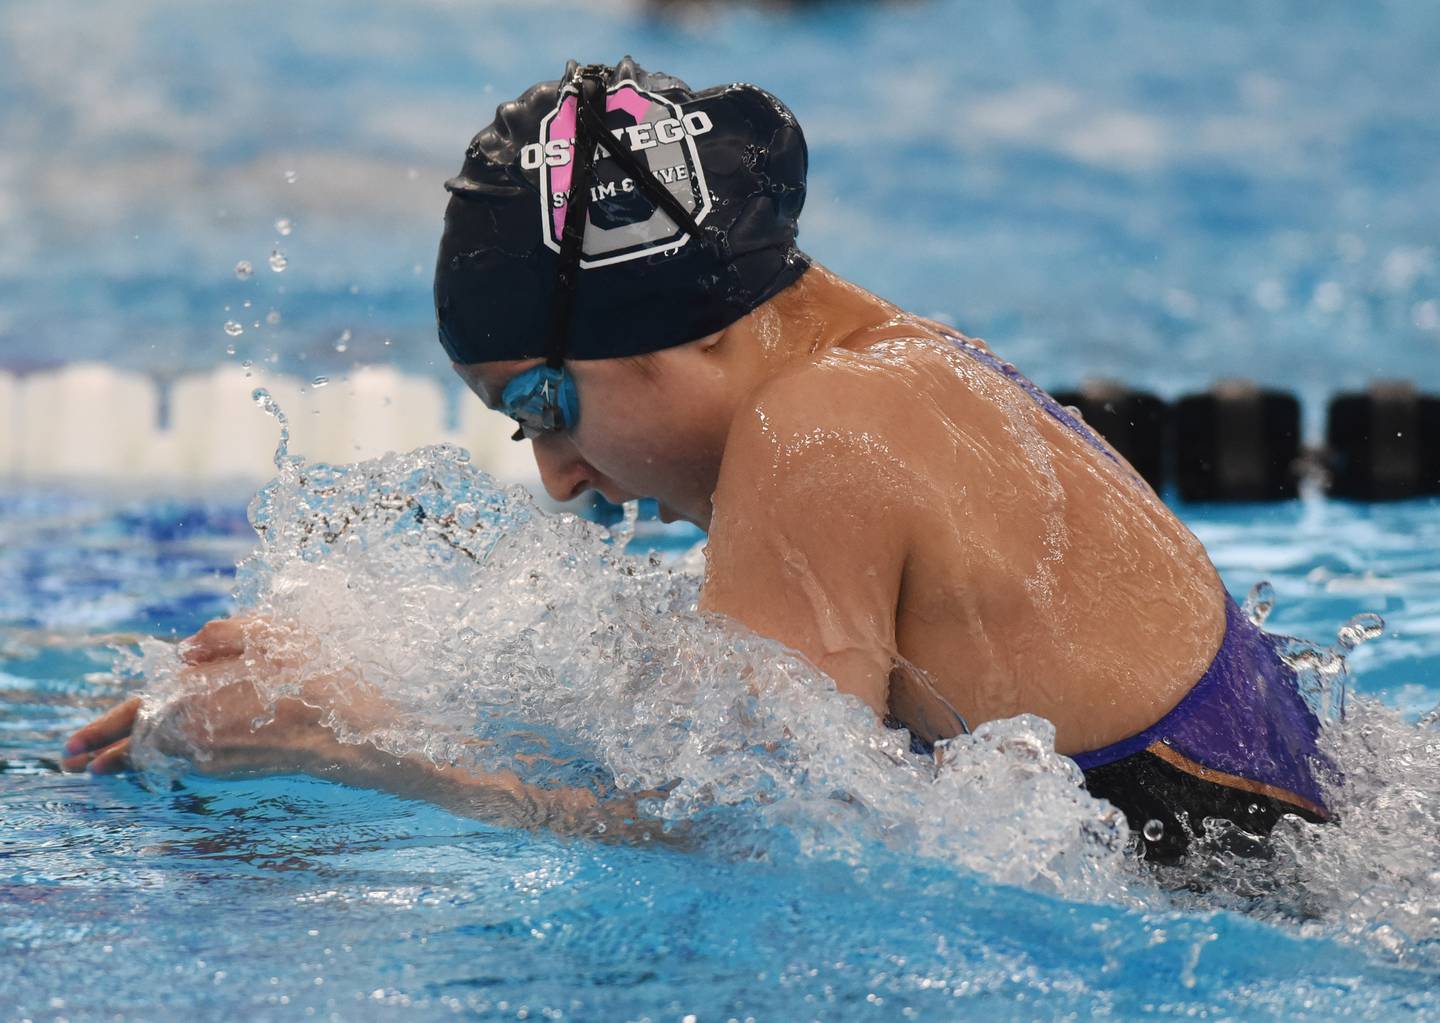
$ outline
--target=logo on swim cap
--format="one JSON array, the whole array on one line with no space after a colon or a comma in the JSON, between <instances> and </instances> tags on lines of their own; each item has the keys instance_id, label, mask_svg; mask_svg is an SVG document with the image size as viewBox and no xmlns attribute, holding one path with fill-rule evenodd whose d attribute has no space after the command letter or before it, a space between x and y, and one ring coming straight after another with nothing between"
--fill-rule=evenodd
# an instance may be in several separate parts
<instances>
[{"instance_id":1,"label":"logo on swim cap","mask_svg":"<svg viewBox=\"0 0 1440 1023\"><path fill-rule=\"evenodd\" d=\"M616 83L607 90L605 122L613 137L620 137L698 224L712 208L695 138L712 130L711 118L703 111L682 112L678 105L627 80ZM609 155L601 143L592 171L590 202L580 264L585 269L613 264L685 245L690 235L670 220ZM572 177L577 95L574 85L562 89L558 106L540 122L539 140L522 148L521 168L539 171L543 243L559 253Z\"/></svg>"}]
</instances>

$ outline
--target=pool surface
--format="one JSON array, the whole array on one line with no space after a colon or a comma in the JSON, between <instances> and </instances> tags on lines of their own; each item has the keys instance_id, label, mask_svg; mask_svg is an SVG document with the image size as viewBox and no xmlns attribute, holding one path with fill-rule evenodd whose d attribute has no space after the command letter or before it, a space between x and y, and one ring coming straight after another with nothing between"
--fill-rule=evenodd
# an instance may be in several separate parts
<instances>
[{"instance_id":1,"label":"pool surface","mask_svg":"<svg viewBox=\"0 0 1440 1023\"><path fill-rule=\"evenodd\" d=\"M1427 1018L1438 1011L1440 900L1432 851L1437 837L1437 731L1383 719L1385 751L1425 760L1383 771L1397 806L1373 801L1362 810L1378 828L1334 844L1321 859L1245 868L1206 897L1189 894L1141 868L1095 859L1095 872L1011 882L1000 864L1046 838L1046 822L1012 792L991 832L1001 858L957 860L938 845L908 853L854 823L769 820L739 843L704 839L687 851L556 838L480 823L416 802L299 777L220 781L189 775L171 783L57 774L58 746L68 731L119 697L110 645L135 634L181 635L227 609L233 562L254 546L239 502L157 501L35 491L4 499L0 578L10 599L0 618L0 893L1 989L13 1018L142 1019L163 1015L262 1018L664 1019L1211 1018ZM1322 639L1356 611L1382 612L1389 634L1352 655L1352 694L1384 701L1412 722L1440 702L1437 506L1418 502L1378 508L1313 501L1277 508L1187 512L1237 596L1263 575L1277 590L1272 628ZM986 809L956 799L954 831L965 839L965 818Z\"/></svg>"}]
</instances>

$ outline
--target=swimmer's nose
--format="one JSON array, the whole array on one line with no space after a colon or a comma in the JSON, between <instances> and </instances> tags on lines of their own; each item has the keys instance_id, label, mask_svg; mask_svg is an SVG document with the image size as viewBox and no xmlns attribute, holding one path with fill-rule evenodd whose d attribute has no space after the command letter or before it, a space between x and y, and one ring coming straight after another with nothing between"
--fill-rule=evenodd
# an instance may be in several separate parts
<instances>
[{"instance_id":1,"label":"swimmer's nose","mask_svg":"<svg viewBox=\"0 0 1440 1023\"><path fill-rule=\"evenodd\" d=\"M546 492L556 502L566 502L595 487L596 472L566 444L563 449L549 438L532 439L531 448Z\"/></svg>"}]
</instances>

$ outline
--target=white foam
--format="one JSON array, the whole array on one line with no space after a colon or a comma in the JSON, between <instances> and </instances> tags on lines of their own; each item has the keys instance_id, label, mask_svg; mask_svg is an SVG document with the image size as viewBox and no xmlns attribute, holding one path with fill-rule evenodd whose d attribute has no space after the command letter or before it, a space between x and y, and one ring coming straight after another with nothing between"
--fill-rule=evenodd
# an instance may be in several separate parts
<instances>
[{"instance_id":1,"label":"white foam","mask_svg":"<svg viewBox=\"0 0 1440 1023\"><path fill-rule=\"evenodd\" d=\"M368 740L393 753L516 771L532 781L591 787L605 797L671 787L665 799L646 798L640 816L684 830L691 842L741 854L779 844L818 856L865 862L880 847L946 861L999 879L1085 899L1122 893L1124 825L1118 814L1084 792L1075 763L1054 753L1052 727L1035 717L993 723L951 743L943 766L909 751L907 734L882 727L870 710L789 650L722 617L696 612L700 578L655 558L625 557L603 528L568 515L544 515L520 488L500 489L452 448L432 448L351 466L323 467L288 461L251 510L262 543L236 577L241 605L305 635L280 639L286 652L256 678L267 704L321 673L356 671L395 705L380 721L333 720L343 739ZM135 746L141 764L164 767L159 751L205 755L187 730L197 721L166 709L208 680L182 669L172 645L147 640L139 664L150 694Z\"/></svg>"}]
</instances>

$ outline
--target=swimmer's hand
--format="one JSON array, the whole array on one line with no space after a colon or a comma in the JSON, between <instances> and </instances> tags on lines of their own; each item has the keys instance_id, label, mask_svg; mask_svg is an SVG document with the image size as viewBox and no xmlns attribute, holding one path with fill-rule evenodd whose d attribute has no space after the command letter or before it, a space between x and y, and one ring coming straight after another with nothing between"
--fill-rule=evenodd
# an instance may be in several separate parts
<instances>
[{"instance_id":1,"label":"swimmer's hand","mask_svg":"<svg viewBox=\"0 0 1440 1023\"><path fill-rule=\"evenodd\" d=\"M300 773L430 801L461 814L508 825L625 841L677 841L679 836L665 833L658 822L637 816L635 801L644 796L601 802L589 789L545 788L527 784L511 771L483 772L434 763L423 757L394 755L369 742L341 742L334 726L362 736L403 716L377 689L355 676L328 675L306 680L297 698L285 696L267 707L253 681L256 671L275 670L283 662L290 635L260 619L237 619L210 623L181 647L189 693L169 703L147 739L163 753L191 758L197 772L215 776ZM142 708L142 699L134 696L74 733L65 744L62 770L108 774L129 769L132 737Z\"/></svg>"}]
</instances>

